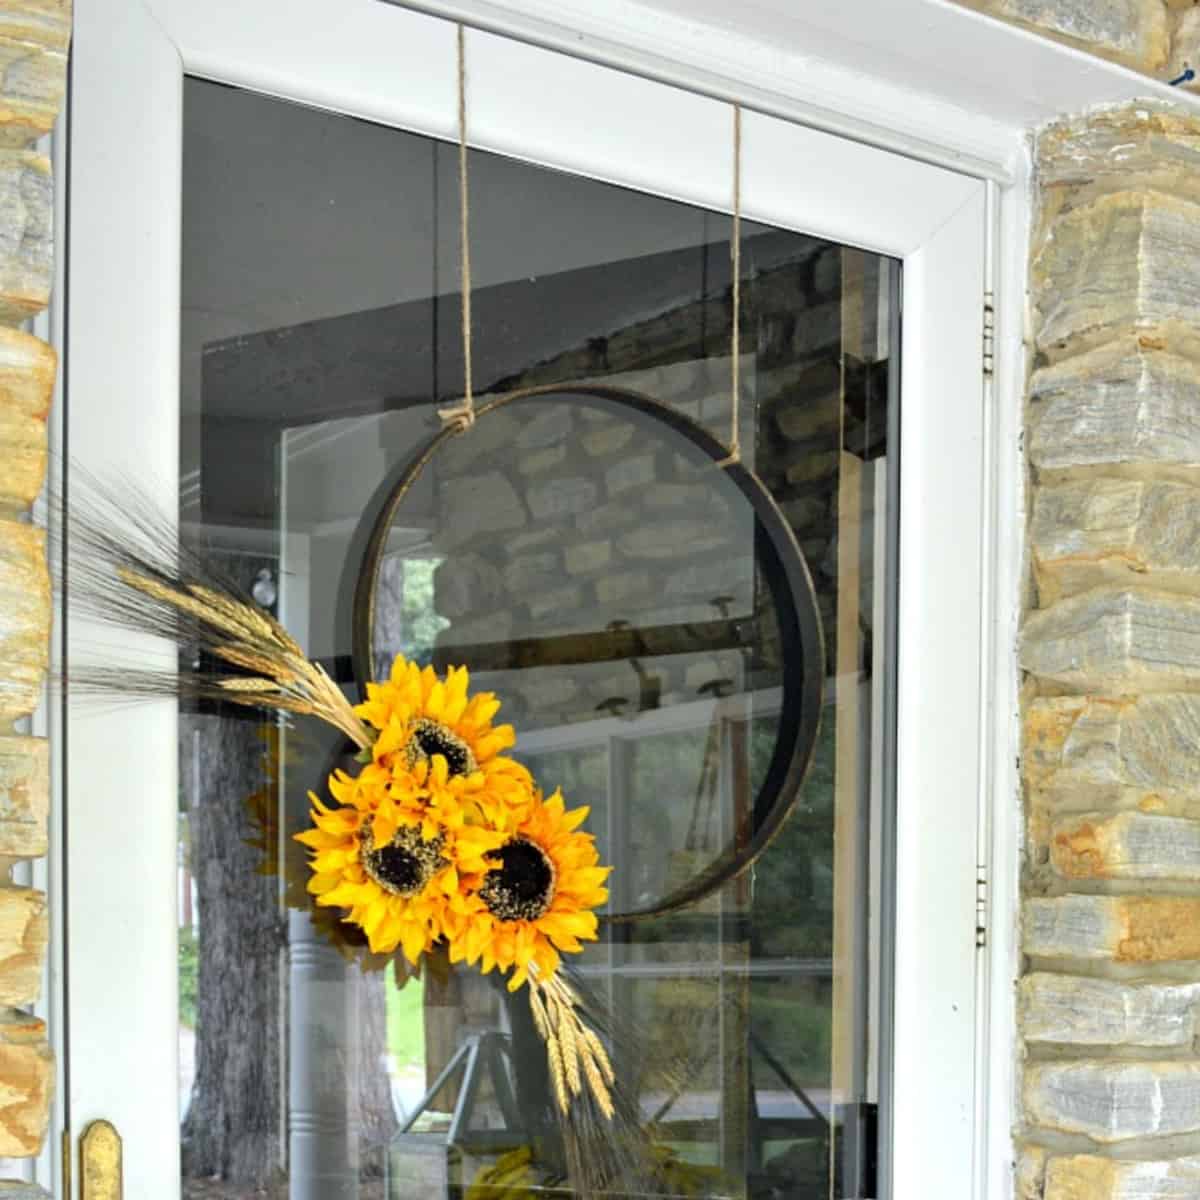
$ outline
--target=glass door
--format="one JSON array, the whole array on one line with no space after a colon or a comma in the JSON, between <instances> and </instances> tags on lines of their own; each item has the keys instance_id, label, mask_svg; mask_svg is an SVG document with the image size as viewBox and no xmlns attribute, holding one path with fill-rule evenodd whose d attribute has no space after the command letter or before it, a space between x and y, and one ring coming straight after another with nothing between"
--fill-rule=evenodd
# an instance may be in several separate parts
<instances>
[{"instance_id":1,"label":"glass door","mask_svg":"<svg viewBox=\"0 0 1200 1200\"><path fill-rule=\"evenodd\" d=\"M662 1195L830 1197L873 1194L880 988L887 969L877 913L889 775L880 748L887 687L887 467L897 388L892 361L900 271L896 261L757 223L742 227L742 447L804 554L823 633L822 654L785 661L756 570L753 521L666 429L613 412L567 385L605 382L661 401L727 441L732 409L729 217L475 151L468 162L474 197L476 384L483 396L554 383L565 390L490 418L449 444L399 509L385 547L373 634L372 677L385 680L396 653L424 665L467 664L516 727L516 755L573 806L587 803L603 861L614 865L608 916L652 910L700 877L748 827L743 811L764 784L788 673L817 672L820 728L812 768L768 849L740 876L679 909L606 924L578 969L633 1044L614 1048L616 1072L654 1132ZM360 529L377 488L437 427L436 409L461 394L455 148L432 139L192 79L185 82L180 538L240 580L357 699L348 597L362 569ZM341 747L321 726L187 704L180 719L180 1103L184 1197L467 1196L501 1177L533 1194L575 1195L558 1159L501 1099L523 1088L505 990L464 965L410 979L401 956L379 957L306 891L306 853L293 840ZM607 636L628 629L641 651L610 653Z\"/></svg>"},{"instance_id":2,"label":"glass door","mask_svg":"<svg viewBox=\"0 0 1200 1200\"><path fill-rule=\"evenodd\" d=\"M748 118L741 244L739 357L733 360L727 107L696 99L705 118L681 144L705 170L675 177L664 163L603 166L606 149L549 136L555 109L537 107L539 70L570 104L628 84L649 107L616 103L622 136L693 119L684 94L474 34L474 96L515 78L516 110L473 107L484 147L471 152L475 388L481 401L538 386L441 448L396 510L379 558L366 666L379 679L397 654L438 668L465 663L516 728L515 755L587 817L613 878L597 941L573 959L581 984L614 1019L613 1069L659 1164L637 1195L861 1197L883 1196L919 1140L896 1135L971 1092L971 1078L931 1080L919 1117L907 1062L926 1026L961 1049L973 1041L972 970L941 963L933 1008L914 1003L929 947L894 948L898 913L933 886L921 863L953 837L973 861L974 817L947 821L898 863L894 835L938 794L918 755L895 754L898 706L920 717L933 664L971 638L933 604L906 608L900 547L923 546L925 508L904 503L909 461L931 496L952 493L937 464L921 472L931 407L952 437L962 413L936 403L975 351L949 353L939 373L909 352L910 331L952 303L956 264L982 246L978 188L918 169L946 211L935 220L907 198L883 221L846 215L834 192L858 171L829 137L823 199L780 184L787 125ZM293 841L346 749L320 727L190 703L72 718L69 972L76 997L98 970L139 979L134 1027L118 1040L138 1086L104 1089L110 1044L73 1008L68 1122L116 1113L128 1141L128 1178L149 1194L218 1200L449 1197L581 1195L529 1112L547 1101L519 1014L496 977L431 956L418 977L395 955L372 955L339 911L313 906L305 851ZM378 4L361 16L411 67L413 116L349 117L355 103L304 105L309 75L263 90L183 77L176 134L181 170L176 350L158 327L148 336L170 392L101 418L91 384L73 389L71 435L88 470L110 480L137 448L179 515L179 540L238 580L356 700L354 589L363 572L362 538L380 489L438 428L437 409L461 397L465 376L459 324L457 154L442 118L426 119L420 74L453 27ZM102 910L139 914L136 946L83 938L113 850L90 797L122 792L98 754L102 736L137 746L139 818L121 833L129 879ZM762 532L766 509L798 552L815 637L790 641ZM765 509L747 508L678 428L728 444L734 419ZM809 740L803 784L759 812L784 736ZM80 306L98 326L99 240L75 261ZM915 637L941 618L945 645L921 662L898 653L907 610ZM102 55L82 22L81 74ZM647 399L646 412L606 401L604 389ZM908 178L912 164L863 150L883 167ZM795 715L796 680L809 680L814 701ZM171 291L150 264L141 292ZM507 54L532 54L537 70L513 71ZM957 858L936 886L958 886Z\"/></svg>"}]
</instances>

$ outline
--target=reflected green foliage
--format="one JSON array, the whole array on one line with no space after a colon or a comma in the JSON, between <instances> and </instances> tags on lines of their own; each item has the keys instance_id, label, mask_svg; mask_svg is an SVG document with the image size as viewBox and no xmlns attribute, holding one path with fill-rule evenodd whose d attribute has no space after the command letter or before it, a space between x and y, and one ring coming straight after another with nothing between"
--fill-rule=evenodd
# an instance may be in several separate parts
<instances>
[{"instance_id":1,"label":"reflected green foliage","mask_svg":"<svg viewBox=\"0 0 1200 1200\"><path fill-rule=\"evenodd\" d=\"M781 830L753 868L755 957L829 958L832 954L833 930L833 826L835 754L835 728L832 714L826 714L816 745L813 762L797 803ZM755 730L751 751L756 755L770 752L766 731Z\"/></svg>"},{"instance_id":2,"label":"reflected green foliage","mask_svg":"<svg viewBox=\"0 0 1200 1200\"><path fill-rule=\"evenodd\" d=\"M798 1084L823 1088L828 1086L832 1047L832 1014L829 982L823 980L761 981L753 985L751 1004L753 1032ZM755 1061L755 1077L759 1087L774 1090L788 1090L780 1076L765 1062Z\"/></svg>"},{"instance_id":3,"label":"reflected green foliage","mask_svg":"<svg viewBox=\"0 0 1200 1200\"><path fill-rule=\"evenodd\" d=\"M421 979L411 978L401 987L396 986L393 965L389 963L385 975L387 1014L387 1044L389 1053L396 1065L423 1065L425 1060L423 989Z\"/></svg>"},{"instance_id":4,"label":"reflected green foliage","mask_svg":"<svg viewBox=\"0 0 1200 1200\"><path fill-rule=\"evenodd\" d=\"M423 663L429 663L438 634L449 625L449 621L437 614L434 602L434 572L443 559L436 557L421 558L411 557L404 559L401 610L403 636L400 649L407 658Z\"/></svg>"},{"instance_id":5,"label":"reflected green foliage","mask_svg":"<svg viewBox=\"0 0 1200 1200\"><path fill-rule=\"evenodd\" d=\"M179 1020L180 1024L190 1029L194 1029L196 1024L196 1015L198 976L198 948L196 934L191 928L181 927L178 933L178 964Z\"/></svg>"}]
</instances>

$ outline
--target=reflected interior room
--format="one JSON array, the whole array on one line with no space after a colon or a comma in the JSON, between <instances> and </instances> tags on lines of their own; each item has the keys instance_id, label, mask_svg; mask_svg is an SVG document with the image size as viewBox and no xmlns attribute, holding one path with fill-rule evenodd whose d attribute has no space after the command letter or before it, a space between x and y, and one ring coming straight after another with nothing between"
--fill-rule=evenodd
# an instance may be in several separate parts
<instances>
[{"instance_id":1,"label":"reflected interior room","mask_svg":"<svg viewBox=\"0 0 1200 1200\"><path fill-rule=\"evenodd\" d=\"M764 1200L866 1195L873 1166L891 952L880 900L891 854L887 742L892 676L900 268L896 260L782 229L741 222L736 360L729 216L472 150L472 376L479 403L521 388L560 389L498 408L440 447L413 475L379 548L365 670L385 679L394 658L471 669L472 688L496 692L517 735L513 755L578 808L612 872L598 939L570 964L615 1024L612 1067L658 1157L653 1195ZM191 79L185 89L181 460L181 535L253 594L357 702L354 596L380 491L439 430L438 410L463 396L457 147L436 140ZM294 840L333 766L352 763L333 731L217 705L181 701L179 839L181 1181L187 1200L478 1200L498 1196L577 1197L531 1111L546 1103L546 1079L502 980L432 954L416 975L400 956L372 955L360 930L311 902L305 851ZM805 568L798 584L769 545L762 516L708 455L664 420L585 390L596 385L651 398L727 446L736 427L742 460ZM811 614L812 643L791 654L791 605Z\"/></svg>"}]
</instances>

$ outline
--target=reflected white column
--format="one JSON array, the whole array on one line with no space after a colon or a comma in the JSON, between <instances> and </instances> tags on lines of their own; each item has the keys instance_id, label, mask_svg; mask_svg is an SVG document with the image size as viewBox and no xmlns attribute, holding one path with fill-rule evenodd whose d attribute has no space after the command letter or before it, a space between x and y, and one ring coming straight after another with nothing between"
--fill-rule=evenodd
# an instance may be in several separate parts
<instances>
[{"instance_id":1,"label":"reflected white column","mask_svg":"<svg viewBox=\"0 0 1200 1200\"><path fill-rule=\"evenodd\" d=\"M358 1199L357 1139L350 1123L358 1064L353 1003L355 992L349 964L316 929L306 913L292 911L289 915L289 1102L289 1200L354 1200Z\"/></svg>"}]
</instances>

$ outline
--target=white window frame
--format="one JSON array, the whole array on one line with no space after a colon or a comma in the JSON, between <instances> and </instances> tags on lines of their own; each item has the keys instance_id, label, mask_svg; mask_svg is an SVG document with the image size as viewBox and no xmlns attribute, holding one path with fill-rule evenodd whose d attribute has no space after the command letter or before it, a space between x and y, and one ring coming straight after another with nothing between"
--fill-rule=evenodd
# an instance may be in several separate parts
<instances>
[{"instance_id":1,"label":"white window frame","mask_svg":"<svg viewBox=\"0 0 1200 1200\"><path fill-rule=\"evenodd\" d=\"M955 1197L1000 1193L1010 1117L1008 1072L1000 1072L1001 1103L987 1120L989 1046L1012 1047L987 1025L989 988L1001 995L1008 978L988 981L985 956L976 952L976 876L990 846L988 765L996 664L1004 674L1008 648L992 619L995 566L996 443L981 368L983 298L998 207L985 181L757 111L745 112L742 199L746 217L900 257L904 267L897 911L892 1196ZM455 137L455 29L449 21L368 0L89 0L77 8L71 95L65 339L67 437L61 447L69 461L108 479L123 471L152 484L171 506L177 485L182 77L192 73L444 138ZM59 847L69 886L62 900L68 938L58 949L69 983L57 1038L70 1062L58 1120L75 1138L92 1118L106 1117L126 1133L126 1195L177 1196L175 809L175 712L168 704L110 711L67 708L62 770L69 838ZM728 103L473 29L467 34L472 145L728 212L732 172ZM86 643L89 629L67 612L67 646ZM1019 198L1006 227L1021 233L1025 208Z\"/></svg>"}]
</instances>

